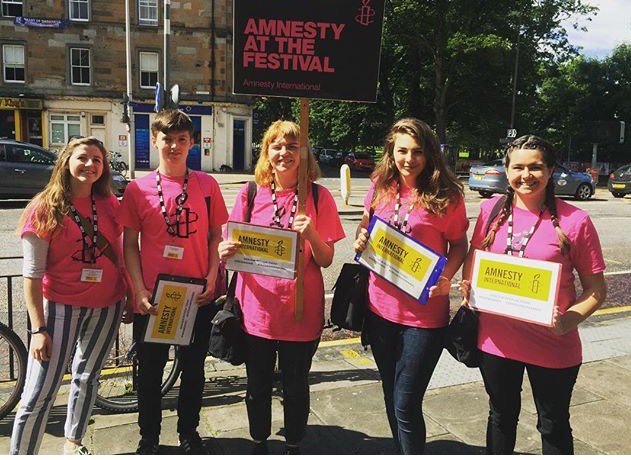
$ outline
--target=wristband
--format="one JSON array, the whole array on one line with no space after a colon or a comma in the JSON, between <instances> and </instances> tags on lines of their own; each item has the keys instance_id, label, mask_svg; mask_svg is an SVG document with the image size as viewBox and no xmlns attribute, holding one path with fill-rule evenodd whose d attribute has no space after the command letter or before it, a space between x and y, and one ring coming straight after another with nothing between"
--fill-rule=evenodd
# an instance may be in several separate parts
<instances>
[{"instance_id":1,"label":"wristband","mask_svg":"<svg viewBox=\"0 0 631 460\"><path fill-rule=\"evenodd\" d=\"M44 332L47 332L48 330L46 326L42 326L42 327L37 328L33 330L29 331L28 332L32 335Z\"/></svg>"}]
</instances>

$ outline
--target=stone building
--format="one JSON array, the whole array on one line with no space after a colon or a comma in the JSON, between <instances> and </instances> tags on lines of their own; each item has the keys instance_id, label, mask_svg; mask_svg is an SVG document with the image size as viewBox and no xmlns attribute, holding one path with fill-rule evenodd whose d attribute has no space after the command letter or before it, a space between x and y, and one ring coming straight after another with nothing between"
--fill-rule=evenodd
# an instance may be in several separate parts
<instances>
[{"instance_id":1,"label":"stone building","mask_svg":"<svg viewBox=\"0 0 631 460\"><path fill-rule=\"evenodd\" d=\"M126 91L125 0L0 0L0 51L2 58L2 77L0 81L0 137L8 137L40 145L50 149L59 149L72 135L94 135L103 140L107 148L127 156L128 133L121 119L123 112L123 95ZM236 170L249 169L251 165L252 110L249 98L232 95L232 0L187 0L171 2L171 32L168 50L168 83L180 85L180 108L190 114L196 126L196 144L190 152L189 166L207 171L218 170L226 165ZM157 153L150 145L149 128L154 112L156 82L163 82L163 0L130 0L132 101L135 139L135 165L138 170L157 166Z\"/></svg>"}]
</instances>

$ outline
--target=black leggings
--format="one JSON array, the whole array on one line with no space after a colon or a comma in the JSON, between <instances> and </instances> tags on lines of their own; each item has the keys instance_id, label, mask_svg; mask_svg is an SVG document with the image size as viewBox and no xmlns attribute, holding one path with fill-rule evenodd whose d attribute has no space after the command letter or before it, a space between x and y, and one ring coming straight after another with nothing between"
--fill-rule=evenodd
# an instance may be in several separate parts
<instances>
[{"instance_id":1,"label":"black leggings","mask_svg":"<svg viewBox=\"0 0 631 460\"><path fill-rule=\"evenodd\" d=\"M489 401L490 410L488 419L486 443L487 454L512 454L515 446L517 425L521 406L521 393L524 369L527 370L538 415L537 428L542 437L542 454L565 455L574 453L572 433L570 422L569 408L572 392L581 365L568 368L558 369L547 368L482 353L481 371Z\"/></svg>"}]
</instances>

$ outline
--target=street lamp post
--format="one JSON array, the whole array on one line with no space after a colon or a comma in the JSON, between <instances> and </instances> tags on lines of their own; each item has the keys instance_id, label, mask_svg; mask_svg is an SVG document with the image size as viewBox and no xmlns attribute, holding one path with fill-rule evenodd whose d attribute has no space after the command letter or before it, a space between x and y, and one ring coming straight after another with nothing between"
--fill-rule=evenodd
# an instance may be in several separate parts
<instances>
[{"instance_id":1,"label":"street lamp post","mask_svg":"<svg viewBox=\"0 0 631 460\"><path fill-rule=\"evenodd\" d=\"M517 82L519 66L519 53L520 47L521 27L518 31L514 68L513 78L512 101L511 110L510 129L514 129L515 127L516 98L517 92Z\"/></svg>"},{"instance_id":2,"label":"street lamp post","mask_svg":"<svg viewBox=\"0 0 631 460\"><path fill-rule=\"evenodd\" d=\"M164 0L164 26L163 59L163 89L166 93L168 86L168 73L169 51L169 37L171 32L170 27L170 14L171 0ZM167 103L165 97L165 106Z\"/></svg>"},{"instance_id":3,"label":"street lamp post","mask_svg":"<svg viewBox=\"0 0 631 460\"><path fill-rule=\"evenodd\" d=\"M126 41L126 96L124 104L126 105L125 109L126 124L128 133L127 138L129 174L131 179L135 179L135 134L133 108L131 103L132 101L132 87L131 64L131 41L130 18L130 4L129 0L125 0L125 9L126 19L125 23Z\"/></svg>"}]
</instances>

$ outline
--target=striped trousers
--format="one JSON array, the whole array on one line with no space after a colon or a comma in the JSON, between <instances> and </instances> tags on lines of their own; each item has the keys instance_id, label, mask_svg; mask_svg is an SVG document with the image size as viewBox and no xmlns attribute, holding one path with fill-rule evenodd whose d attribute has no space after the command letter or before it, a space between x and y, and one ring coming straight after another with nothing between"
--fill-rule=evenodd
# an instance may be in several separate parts
<instances>
[{"instance_id":1,"label":"striped trousers","mask_svg":"<svg viewBox=\"0 0 631 460\"><path fill-rule=\"evenodd\" d=\"M71 385L68 402L65 429L65 438L72 440L81 440L85 435L97 392L98 379L102 368L109 354L118 330L124 306L124 299L105 308L96 309L59 304L45 299L44 308L47 328L52 340L52 348L49 361L37 361L29 353L26 382L14 423L11 439L11 454L36 454L39 449L49 414L54 402L73 350L75 351L72 367Z\"/></svg>"}]
</instances>

